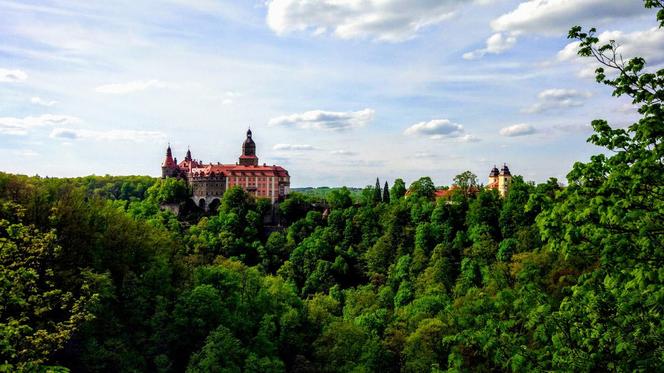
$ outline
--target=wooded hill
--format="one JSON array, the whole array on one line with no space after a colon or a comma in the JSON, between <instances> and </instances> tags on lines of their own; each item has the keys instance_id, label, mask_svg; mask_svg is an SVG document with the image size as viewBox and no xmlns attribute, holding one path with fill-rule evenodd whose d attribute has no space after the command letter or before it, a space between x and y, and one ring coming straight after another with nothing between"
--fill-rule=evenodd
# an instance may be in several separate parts
<instances>
[{"instance_id":1,"label":"wooded hill","mask_svg":"<svg viewBox=\"0 0 664 373\"><path fill-rule=\"evenodd\" d=\"M187 200L187 187L181 180L140 177L98 177L55 179L0 174L0 371L91 371L292 372L565 371L660 371L664 369L664 91L664 70L649 72L642 58L621 63L614 45L599 46L595 32L574 28L569 36L580 41L580 55L597 58L605 67L597 71L598 81L613 87L616 96L629 96L639 108L640 120L623 130L600 120L593 122L594 133L588 141L604 149L597 155L572 167L564 189L554 180L534 186L515 176L509 194L502 200L495 191L455 192L449 200L434 200L431 181L424 177L413 184L407 199L405 186L396 182L389 193L353 202L349 190L339 189L326 194L329 215L313 210L307 197L295 194L279 207L286 229L265 236L262 217L271 206L235 188L225 193L217 214L176 216L159 208L161 203ZM659 10L658 19L664 23L661 1L646 0L645 5Z\"/></svg>"}]
</instances>

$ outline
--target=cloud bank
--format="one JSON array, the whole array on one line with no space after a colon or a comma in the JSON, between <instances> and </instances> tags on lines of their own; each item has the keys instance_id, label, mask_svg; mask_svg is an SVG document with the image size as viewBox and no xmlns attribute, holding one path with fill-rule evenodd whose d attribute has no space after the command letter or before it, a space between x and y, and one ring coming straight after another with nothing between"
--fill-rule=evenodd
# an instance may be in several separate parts
<instances>
[{"instance_id":1,"label":"cloud bank","mask_svg":"<svg viewBox=\"0 0 664 373\"><path fill-rule=\"evenodd\" d=\"M9 83L26 81L25 80L29 77L24 71L16 69L11 70L9 69L4 69L0 68L0 82L9 82Z\"/></svg>"},{"instance_id":2,"label":"cloud bank","mask_svg":"<svg viewBox=\"0 0 664 373\"><path fill-rule=\"evenodd\" d=\"M274 126L295 127L307 129L315 129L335 131L341 131L365 126L373 120L375 111L369 108L354 112L336 112L319 110L315 110L273 118L269 120L268 126Z\"/></svg>"},{"instance_id":3,"label":"cloud bank","mask_svg":"<svg viewBox=\"0 0 664 373\"><path fill-rule=\"evenodd\" d=\"M517 41L517 37L523 34L533 34L549 36L562 36L574 25L596 24L598 22L607 22L615 19L637 17L648 13L640 1L628 0L530 0L521 2L515 9L494 19L490 24L495 33L485 42L487 47L463 54L463 58L468 60L481 58L487 54L500 54L514 47Z\"/></svg>"},{"instance_id":4,"label":"cloud bank","mask_svg":"<svg viewBox=\"0 0 664 373\"><path fill-rule=\"evenodd\" d=\"M343 39L368 38L373 40L387 42L401 42L415 37L421 29L438 24L451 17L459 7L468 2L464 0L322 0L315 1L306 0L268 0L267 24L277 35L297 31L309 31L315 34L323 34L329 32L336 37ZM484 0L475 2L486 3L490 1Z\"/></svg>"},{"instance_id":5,"label":"cloud bank","mask_svg":"<svg viewBox=\"0 0 664 373\"><path fill-rule=\"evenodd\" d=\"M647 30L628 33L620 31L607 31L598 35L600 45L608 43L612 40L616 42L618 46L617 52L625 61L638 56L643 57L650 66L664 64L664 29L652 28ZM579 42L573 42L566 45L557 55L558 61L572 61L586 66L577 74L582 77L595 77L594 71L599 65L593 58L582 58L577 55L579 47Z\"/></svg>"},{"instance_id":6,"label":"cloud bank","mask_svg":"<svg viewBox=\"0 0 664 373\"><path fill-rule=\"evenodd\" d=\"M284 151L308 151L317 149L315 147L311 145L301 144L277 144L273 146L274 151L275 150Z\"/></svg>"},{"instance_id":7,"label":"cloud bank","mask_svg":"<svg viewBox=\"0 0 664 373\"><path fill-rule=\"evenodd\" d=\"M31 129L50 126L76 124L81 122L80 118L65 115L45 114L38 116L28 116L23 118L7 117L0 117L0 134L14 135L19 136L27 135Z\"/></svg>"},{"instance_id":8,"label":"cloud bank","mask_svg":"<svg viewBox=\"0 0 664 373\"><path fill-rule=\"evenodd\" d=\"M166 137L165 133L154 131L118 130L101 131L81 129L60 128L54 128L49 136L52 138L68 140L84 140L107 141L141 142L158 141L164 141Z\"/></svg>"},{"instance_id":9,"label":"cloud bank","mask_svg":"<svg viewBox=\"0 0 664 373\"><path fill-rule=\"evenodd\" d=\"M337 150L334 150L330 152L330 154L340 156L350 156L357 155L357 152L350 151L341 149Z\"/></svg>"},{"instance_id":10,"label":"cloud bank","mask_svg":"<svg viewBox=\"0 0 664 373\"><path fill-rule=\"evenodd\" d=\"M599 20L604 21L647 14L641 1L627 0L531 0L520 3L516 9L499 17L491 22L491 27L497 32L512 32L535 33L556 36L566 32L574 25L595 23Z\"/></svg>"},{"instance_id":11,"label":"cloud bank","mask_svg":"<svg viewBox=\"0 0 664 373\"><path fill-rule=\"evenodd\" d=\"M57 104L59 102L52 100L45 100L39 97L35 97L37 96L30 98L30 102L36 105L51 107Z\"/></svg>"},{"instance_id":12,"label":"cloud bank","mask_svg":"<svg viewBox=\"0 0 664 373\"><path fill-rule=\"evenodd\" d=\"M530 135L536 133L536 131L534 127L528 124L516 124L511 126L505 127L499 131L500 135L508 137L514 137L525 136Z\"/></svg>"},{"instance_id":13,"label":"cloud bank","mask_svg":"<svg viewBox=\"0 0 664 373\"><path fill-rule=\"evenodd\" d=\"M591 94L587 92L582 92L572 89L548 89L538 93L538 102L530 106L523 109L522 112L531 114L536 113L540 113L552 110L558 110L568 108L584 106L585 100L591 96Z\"/></svg>"},{"instance_id":14,"label":"cloud bank","mask_svg":"<svg viewBox=\"0 0 664 373\"><path fill-rule=\"evenodd\" d=\"M447 119L437 119L426 122L420 122L412 125L405 130L404 134L412 136L416 136L427 137L432 139L455 138L465 138L466 136L465 131L462 125L454 123Z\"/></svg>"},{"instance_id":15,"label":"cloud bank","mask_svg":"<svg viewBox=\"0 0 664 373\"><path fill-rule=\"evenodd\" d=\"M496 33L487 39L485 48L466 53L463 56L464 59L469 60L477 59L483 57L487 54L499 54L512 48L517 42L517 38L515 33Z\"/></svg>"}]
</instances>

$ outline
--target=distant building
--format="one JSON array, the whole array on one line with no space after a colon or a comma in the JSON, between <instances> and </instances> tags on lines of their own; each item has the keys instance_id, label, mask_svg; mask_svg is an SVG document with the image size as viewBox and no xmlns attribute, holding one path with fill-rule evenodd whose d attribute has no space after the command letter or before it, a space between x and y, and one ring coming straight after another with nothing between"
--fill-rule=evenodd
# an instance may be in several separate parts
<instances>
[{"instance_id":1,"label":"distant building","mask_svg":"<svg viewBox=\"0 0 664 373\"><path fill-rule=\"evenodd\" d=\"M242 146L242 153L237 164L205 163L193 159L189 149L184 160L178 164L176 158L174 159L169 145L166 152L166 157L162 165L162 178L175 177L185 179L192 189L194 202L206 209L212 204L218 204L225 191L234 186L238 186L257 198L268 198L273 203L282 199L290 193L290 175L283 167L274 165L270 166L264 164L260 167L256 153L256 145L252 138L252 133L249 129L246 134L246 138Z\"/></svg>"},{"instance_id":2,"label":"distant building","mask_svg":"<svg viewBox=\"0 0 664 373\"><path fill-rule=\"evenodd\" d=\"M472 186L464 190L454 183L453 185L446 189L437 189L435 192L435 199L441 199L450 200L455 193L461 193L467 196L473 196L478 193L480 189L476 186Z\"/></svg>"},{"instance_id":3,"label":"distant building","mask_svg":"<svg viewBox=\"0 0 664 373\"><path fill-rule=\"evenodd\" d=\"M499 172L498 168L496 166L492 169L489 175L489 181L487 187L491 189L495 189L499 192L502 197L505 197L510 187L512 177L508 167L505 163Z\"/></svg>"}]
</instances>

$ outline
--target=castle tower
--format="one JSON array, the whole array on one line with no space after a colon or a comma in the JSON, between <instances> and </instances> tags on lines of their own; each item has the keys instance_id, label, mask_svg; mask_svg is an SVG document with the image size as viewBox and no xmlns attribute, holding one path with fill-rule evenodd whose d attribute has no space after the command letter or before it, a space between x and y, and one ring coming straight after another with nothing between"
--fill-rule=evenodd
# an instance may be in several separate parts
<instances>
[{"instance_id":1,"label":"castle tower","mask_svg":"<svg viewBox=\"0 0 664 373\"><path fill-rule=\"evenodd\" d=\"M504 164L499 174L498 179L498 190L502 197L506 196L510 186L511 182L512 176L508 167L506 164Z\"/></svg>"},{"instance_id":2,"label":"castle tower","mask_svg":"<svg viewBox=\"0 0 664 373\"><path fill-rule=\"evenodd\" d=\"M498 189L499 179L498 181L499 175L499 170L494 164L494 166L489 175L489 180L488 184L489 188L496 189Z\"/></svg>"},{"instance_id":3,"label":"castle tower","mask_svg":"<svg viewBox=\"0 0 664 373\"><path fill-rule=\"evenodd\" d=\"M162 178L168 177L172 177L177 176L177 170L178 168L176 163L173 158L171 148L169 143L166 153L165 161L162 164Z\"/></svg>"},{"instance_id":4,"label":"castle tower","mask_svg":"<svg viewBox=\"0 0 664 373\"><path fill-rule=\"evenodd\" d=\"M256 155L256 147L255 143L252 138L252 133L250 129L248 129L245 140L242 146L242 154L239 159L239 164L245 166L258 166L258 158Z\"/></svg>"},{"instance_id":5,"label":"castle tower","mask_svg":"<svg viewBox=\"0 0 664 373\"><path fill-rule=\"evenodd\" d=\"M185 161L189 161L190 163L192 161L192 157L190 149L188 148L185 158Z\"/></svg>"}]
</instances>

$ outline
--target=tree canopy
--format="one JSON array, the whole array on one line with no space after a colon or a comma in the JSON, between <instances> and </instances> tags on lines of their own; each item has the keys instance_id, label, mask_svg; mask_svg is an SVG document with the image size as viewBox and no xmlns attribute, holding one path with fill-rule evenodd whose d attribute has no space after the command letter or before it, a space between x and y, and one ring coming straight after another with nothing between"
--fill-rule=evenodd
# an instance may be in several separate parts
<instances>
[{"instance_id":1,"label":"tree canopy","mask_svg":"<svg viewBox=\"0 0 664 373\"><path fill-rule=\"evenodd\" d=\"M639 109L640 118L626 129L597 119L589 141L603 151L573 166L563 187L555 178L536 185L515 174L506 197L477 185L476 176L464 171L454 181L462 189L478 188L474 193L452 193L449 198L435 200L436 187L428 176L414 181L407 192L404 180L364 188L360 195L345 187L326 190L323 196L294 193L276 208L236 187L225 193L216 212L176 215L164 205L191 203L185 182L145 177L96 177L57 179L0 174L0 371L310 372L615 371L662 371L664 367L664 107L664 70L653 70L641 57L622 62L616 43L601 45L594 29L572 28L568 36L580 42L579 55L598 61L597 81L612 88L615 96L628 96ZM657 20L664 27L664 5L659 0L645 0L645 6L657 10ZM281 217L282 225L268 225L272 213Z\"/></svg>"}]
</instances>

